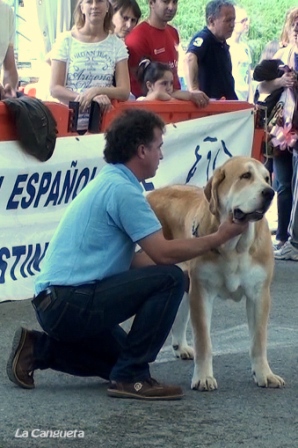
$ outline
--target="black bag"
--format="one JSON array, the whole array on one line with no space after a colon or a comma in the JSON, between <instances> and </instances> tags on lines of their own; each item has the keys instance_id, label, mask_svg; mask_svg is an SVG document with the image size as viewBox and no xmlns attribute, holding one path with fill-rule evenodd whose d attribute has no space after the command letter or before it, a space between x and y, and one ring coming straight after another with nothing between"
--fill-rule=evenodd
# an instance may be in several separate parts
<instances>
[{"instance_id":1,"label":"black bag","mask_svg":"<svg viewBox=\"0 0 298 448\"><path fill-rule=\"evenodd\" d=\"M29 154L35 157L39 160L43 162L49 159L53 154L56 142L57 130L57 124L49 108L39 99L27 96L23 96L18 98L9 98L2 101L7 105L10 114L15 124L19 141L24 150Z\"/></svg>"},{"instance_id":2,"label":"black bag","mask_svg":"<svg viewBox=\"0 0 298 448\"><path fill-rule=\"evenodd\" d=\"M280 65L283 65L283 61L279 59L272 59L266 60L266 59L261 61L261 63L256 66L253 73L253 78L254 80L259 82L264 81L270 81L280 77L284 74L284 71L279 68Z\"/></svg>"}]
</instances>

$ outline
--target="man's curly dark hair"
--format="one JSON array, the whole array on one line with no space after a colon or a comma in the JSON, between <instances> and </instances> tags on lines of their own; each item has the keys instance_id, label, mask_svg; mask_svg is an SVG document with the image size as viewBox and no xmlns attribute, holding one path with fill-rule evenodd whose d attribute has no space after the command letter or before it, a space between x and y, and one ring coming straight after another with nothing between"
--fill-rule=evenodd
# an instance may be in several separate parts
<instances>
[{"instance_id":1,"label":"man's curly dark hair","mask_svg":"<svg viewBox=\"0 0 298 448\"><path fill-rule=\"evenodd\" d=\"M164 132L165 128L165 123L158 115L150 111L143 109L132 109L129 108L115 118L105 133L105 138L106 142L104 150L104 158L107 163L115 164L120 163L124 164L133 158L137 154L137 150L140 145L149 145L154 139L154 129L157 128Z\"/></svg>"}]
</instances>

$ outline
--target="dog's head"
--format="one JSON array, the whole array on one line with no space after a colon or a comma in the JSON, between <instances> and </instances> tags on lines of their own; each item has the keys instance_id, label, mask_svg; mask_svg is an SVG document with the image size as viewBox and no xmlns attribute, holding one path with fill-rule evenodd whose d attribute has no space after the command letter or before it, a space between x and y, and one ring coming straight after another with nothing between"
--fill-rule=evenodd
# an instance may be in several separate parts
<instances>
[{"instance_id":1,"label":"dog's head","mask_svg":"<svg viewBox=\"0 0 298 448\"><path fill-rule=\"evenodd\" d=\"M232 213L234 221L242 222L255 221L261 220L270 206L274 195L274 191L270 185L269 173L262 163L253 158L238 156L230 159L219 168L215 170L213 175L208 182L204 190L206 198L209 202L210 212L218 217L226 217Z\"/></svg>"}]
</instances>

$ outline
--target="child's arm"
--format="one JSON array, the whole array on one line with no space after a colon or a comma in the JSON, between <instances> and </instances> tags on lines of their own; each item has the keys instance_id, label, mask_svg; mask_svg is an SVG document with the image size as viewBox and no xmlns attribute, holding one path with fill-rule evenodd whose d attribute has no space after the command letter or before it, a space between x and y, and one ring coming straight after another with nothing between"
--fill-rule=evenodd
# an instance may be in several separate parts
<instances>
[{"instance_id":1,"label":"child's arm","mask_svg":"<svg viewBox=\"0 0 298 448\"><path fill-rule=\"evenodd\" d=\"M197 106L202 107L204 107L208 105L209 101L209 97L202 91L191 91L193 92L179 90L175 90L172 94L172 98L180 100L190 101L194 102Z\"/></svg>"},{"instance_id":2,"label":"child's arm","mask_svg":"<svg viewBox=\"0 0 298 448\"><path fill-rule=\"evenodd\" d=\"M144 100L150 101L155 100L167 101L173 99L172 96L164 92L152 92L148 94L147 95Z\"/></svg>"},{"instance_id":3,"label":"child's arm","mask_svg":"<svg viewBox=\"0 0 298 448\"><path fill-rule=\"evenodd\" d=\"M191 98L191 92L187 91L178 90L174 90L172 94L172 96L174 99L181 100L189 101Z\"/></svg>"}]
</instances>

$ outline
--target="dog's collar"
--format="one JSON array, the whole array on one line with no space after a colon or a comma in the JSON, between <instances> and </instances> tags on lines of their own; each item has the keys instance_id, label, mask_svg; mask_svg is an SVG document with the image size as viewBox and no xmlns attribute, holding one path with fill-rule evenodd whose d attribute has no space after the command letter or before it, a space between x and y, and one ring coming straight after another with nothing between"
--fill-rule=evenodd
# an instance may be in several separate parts
<instances>
[{"instance_id":1,"label":"dog's collar","mask_svg":"<svg viewBox=\"0 0 298 448\"><path fill-rule=\"evenodd\" d=\"M198 224L194 221L192 225L192 235L195 237L199 237L199 231L198 233L199 225L200 224Z\"/></svg>"},{"instance_id":2,"label":"dog's collar","mask_svg":"<svg viewBox=\"0 0 298 448\"><path fill-rule=\"evenodd\" d=\"M192 229L192 235L197 238L198 236L199 238L199 224L198 224L194 221L193 220ZM218 248L213 248L215 249L211 249L211 253L212 252L219 254L220 253Z\"/></svg>"}]
</instances>

